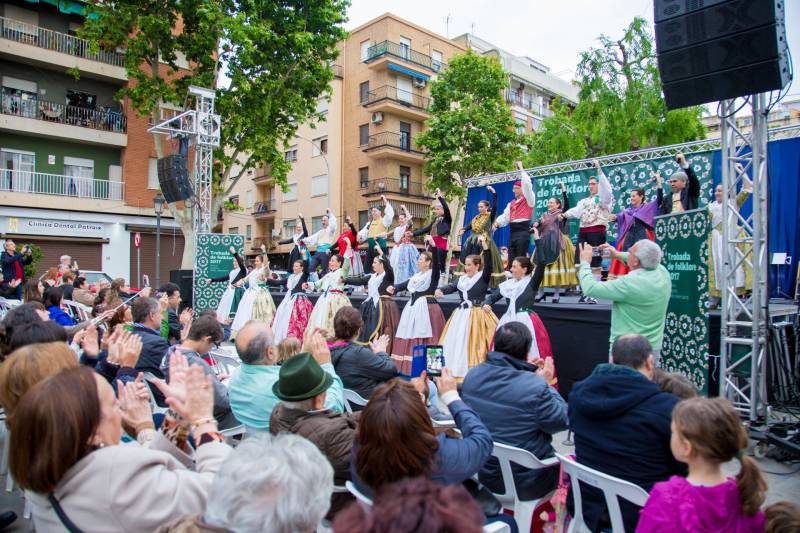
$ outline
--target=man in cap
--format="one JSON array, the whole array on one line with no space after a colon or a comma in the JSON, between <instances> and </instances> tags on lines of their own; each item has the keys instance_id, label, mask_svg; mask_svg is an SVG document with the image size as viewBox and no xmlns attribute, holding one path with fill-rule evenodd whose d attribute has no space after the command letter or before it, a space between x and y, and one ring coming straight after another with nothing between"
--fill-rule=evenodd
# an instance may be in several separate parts
<instances>
[{"instance_id":1,"label":"man in cap","mask_svg":"<svg viewBox=\"0 0 800 533\"><path fill-rule=\"evenodd\" d=\"M530 241L530 234L531 220L535 204L535 196L529 175L524 171L522 163L518 161L516 163L521 179L515 182L513 186L514 199L508 204L502 214L498 216L494 224L494 229L510 225L510 232L508 262L509 266L516 257L528 256L528 249Z\"/></svg>"}]
</instances>

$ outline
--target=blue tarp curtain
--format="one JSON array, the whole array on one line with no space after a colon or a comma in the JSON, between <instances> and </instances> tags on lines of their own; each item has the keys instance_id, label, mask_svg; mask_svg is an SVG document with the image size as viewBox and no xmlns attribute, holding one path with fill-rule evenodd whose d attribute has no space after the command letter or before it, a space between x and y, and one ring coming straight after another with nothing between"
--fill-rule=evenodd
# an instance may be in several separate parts
<instances>
[{"instance_id":1,"label":"blue tarp curtain","mask_svg":"<svg viewBox=\"0 0 800 533\"><path fill-rule=\"evenodd\" d=\"M769 198L770 210L768 243L771 263L772 253L786 253L792 257L792 264L780 268L780 285L783 292L793 297L797 278L800 243L799 213L800 203L800 138L774 140L768 143L768 154ZM467 224L477 213L477 204L480 200L489 199L489 194L484 187L469 188L464 223ZM513 197L512 187L513 181L493 185L498 195L498 211L501 212ZM721 154L716 150L713 154L712 178L715 185L721 180ZM778 267L770 265L769 282L771 297L778 297ZM509 235L509 227L504 227L495 232L494 239L498 246L508 245ZM748 200L743 209L747 215L752 201ZM618 202L614 210L619 211L620 206Z\"/></svg>"}]
</instances>

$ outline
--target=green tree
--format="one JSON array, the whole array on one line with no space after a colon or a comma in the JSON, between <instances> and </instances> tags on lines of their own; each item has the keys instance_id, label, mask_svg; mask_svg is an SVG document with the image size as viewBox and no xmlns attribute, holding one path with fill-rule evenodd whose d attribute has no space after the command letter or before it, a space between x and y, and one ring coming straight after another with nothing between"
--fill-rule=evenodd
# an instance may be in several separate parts
<instances>
[{"instance_id":1,"label":"green tree","mask_svg":"<svg viewBox=\"0 0 800 533\"><path fill-rule=\"evenodd\" d=\"M119 0L112 2L96 0L89 5L83 35L96 46L123 46L126 50L125 67L131 81L117 96L129 98L133 109L157 124L161 105L168 102L182 106L187 102L188 85L216 87L216 110L222 116L221 147L215 151L213 213L217 210L238 180L251 168L267 165L277 184L285 188L290 165L283 158L284 143L294 135L300 123L324 119L316 110L317 99L329 89L333 78L332 63L339 54L335 44L346 36L343 25L349 0L285 0L277 2L262 0ZM179 223L186 238L183 267L191 267L194 236L191 205L180 209L170 203L170 211ZM161 140L157 134L154 140L159 157L164 154Z\"/></svg>"},{"instance_id":2,"label":"green tree","mask_svg":"<svg viewBox=\"0 0 800 533\"><path fill-rule=\"evenodd\" d=\"M616 40L604 35L598 38L600 45L582 53L577 72L577 80L580 87L579 102L570 115L562 110L544 120L541 129L533 135L531 143L540 153L531 152L527 164L549 164L581 157L591 157L695 140L704 137L705 129L701 122L702 108L698 106L668 111L663 98L656 58L654 41L648 23L637 16L624 31L622 37ZM568 131L576 137L571 143L566 138Z\"/></svg>"},{"instance_id":3,"label":"green tree","mask_svg":"<svg viewBox=\"0 0 800 533\"><path fill-rule=\"evenodd\" d=\"M432 104L426 130L416 136L416 144L425 150L425 173L428 177L428 190L440 189L447 198L458 198L458 206L453 224L457 228L463 214L462 206L466 193L465 180L485 174L501 172L512 168L513 162L521 156L525 137L516 133L514 121L509 108L502 96L502 90L508 86L507 77L497 58L481 56L470 50L452 58L447 69L431 85ZM456 232L451 231L451 248Z\"/></svg>"}]
</instances>

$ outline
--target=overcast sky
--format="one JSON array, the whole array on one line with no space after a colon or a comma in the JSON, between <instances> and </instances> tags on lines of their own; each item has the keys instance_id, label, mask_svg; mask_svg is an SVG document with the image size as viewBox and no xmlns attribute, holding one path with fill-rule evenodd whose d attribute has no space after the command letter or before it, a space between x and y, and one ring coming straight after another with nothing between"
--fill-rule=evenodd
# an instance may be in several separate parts
<instances>
[{"instance_id":1,"label":"overcast sky","mask_svg":"<svg viewBox=\"0 0 800 533\"><path fill-rule=\"evenodd\" d=\"M616 38L635 16L642 16L652 23L654 0L384 0L351 0L347 28L352 29L386 12L390 12L440 34L451 37L470 32L516 55L527 55L551 68L552 72L570 80L577 65L579 53L596 44L596 37L602 33ZM800 0L787 0L786 24L788 41L795 58L795 80L789 94L800 94L800 68Z\"/></svg>"}]
</instances>

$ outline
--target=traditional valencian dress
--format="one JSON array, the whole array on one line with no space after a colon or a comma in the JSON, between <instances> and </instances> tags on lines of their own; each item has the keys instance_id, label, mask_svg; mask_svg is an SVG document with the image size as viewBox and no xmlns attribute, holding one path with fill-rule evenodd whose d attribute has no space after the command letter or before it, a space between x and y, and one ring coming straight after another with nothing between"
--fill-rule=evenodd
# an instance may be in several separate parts
<instances>
[{"instance_id":1,"label":"traditional valencian dress","mask_svg":"<svg viewBox=\"0 0 800 533\"><path fill-rule=\"evenodd\" d=\"M384 215L377 220L369 220L362 229L359 235L360 241L367 241L367 250L365 272L372 272L372 263L377 254L375 250L376 244L380 246L384 255L388 256L389 251L385 234L388 234L394 215L393 207L387 202L384 208Z\"/></svg>"},{"instance_id":2,"label":"traditional valencian dress","mask_svg":"<svg viewBox=\"0 0 800 533\"><path fill-rule=\"evenodd\" d=\"M217 310L217 316L219 321L224 322L235 317L239 304L245 292L243 287L235 287L234 285L247 276L246 268L243 259L236 253L233 254L239 268L238 270L234 269L228 275L210 279L209 281L214 283L227 282L229 283L219 302Z\"/></svg>"},{"instance_id":3,"label":"traditional valencian dress","mask_svg":"<svg viewBox=\"0 0 800 533\"><path fill-rule=\"evenodd\" d=\"M311 283L316 291L321 291L310 317L309 322L309 327L325 329L328 333L334 333L333 324L334 318L338 310L351 305L350 301L344 292L345 278L349 271L349 264L345 261L341 267L334 271L330 271L317 282Z\"/></svg>"},{"instance_id":4,"label":"traditional valencian dress","mask_svg":"<svg viewBox=\"0 0 800 533\"><path fill-rule=\"evenodd\" d=\"M444 327L445 321L441 308L436 300L434 295L438 285L440 274L439 260L437 253L431 253L433 259L430 270L417 273L405 282L395 285L395 292L407 290L410 294L410 298L403 309L397 329L391 355L400 372L410 376L413 353L414 347L418 345L437 345Z\"/></svg>"},{"instance_id":5,"label":"traditional valencian dress","mask_svg":"<svg viewBox=\"0 0 800 533\"><path fill-rule=\"evenodd\" d=\"M461 276L464 270L464 261L468 255L483 255L483 250L479 240L479 236L484 236L489 246L489 252L492 257L492 262L486 264L490 264L490 287L495 288L506 279L498 249L492 238L492 226L495 220L497 204L497 194L492 194L491 212L476 215L465 229L472 232L463 245L460 256L458 269L456 275Z\"/></svg>"},{"instance_id":6,"label":"traditional valencian dress","mask_svg":"<svg viewBox=\"0 0 800 533\"><path fill-rule=\"evenodd\" d=\"M471 277L462 274L456 281L440 289L445 295L458 291L461 301L459 307L454 310L445 326L441 339L445 364L453 376L463 378L469 369L485 361L499 320L493 312L483 310L482 306L491 282L493 259L491 250L483 250L483 270L477 272Z\"/></svg>"},{"instance_id":7,"label":"traditional valencian dress","mask_svg":"<svg viewBox=\"0 0 800 533\"><path fill-rule=\"evenodd\" d=\"M538 315L534 310L536 293L531 282L531 276L525 276L518 280L513 277L504 282L494 291L488 295L484 302L490 306L502 298L507 298L508 304L506 312L500 319L497 327L510 322L518 322L524 325L531 333L533 341L529 353L528 361L538 358L546 359L553 356L549 335L543 323Z\"/></svg>"},{"instance_id":8,"label":"traditional valencian dress","mask_svg":"<svg viewBox=\"0 0 800 533\"><path fill-rule=\"evenodd\" d=\"M708 204L707 208L711 218L711 231L708 236L709 246L709 295L720 299L721 295L717 280L723 277L723 255L724 251L723 230L722 203L714 201ZM736 268L735 285L737 294L742 295L752 286L752 272L750 267L744 262ZM735 234L740 238L744 237L744 230L738 224L735 218L730 221L729 234L732 238ZM743 190L737 194L736 201L739 208L745 203L749 196L751 191ZM744 252L743 248L738 247Z\"/></svg>"},{"instance_id":9,"label":"traditional valencian dress","mask_svg":"<svg viewBox=\"0 0 800 533\"><path fill-rule=\"evenodd\" d=\"M358 340L363 343L371 342L385 334L389 337L390 341L386 351L391 354L394 336L400 320L400 314L398 306L386 290L389 286L393 286L395 282L392 266L384 262L385 272L381 274L374 273L363 276L345 278L345 283L349 285L367 285L367 297L363 302L360 308L363 322L363 326Z\"/></svg>"},{"instance_id":10,"label":"traditional valencian dress","mask_svg":"<svg viewBox=\"0 0 800 533\"><path fill-rule=\"evenodd\" d=\"M395 228L393 232L393 238L395 245L391 250L390 255L390 261L395 277L395 283L402 283L418 272L417 260L418 262L419 252L412 242L410 236L406 237L406 232L411 230L411 221L406 225Z\"/></svg>"},{"instance_id":11,"label":"traditional valencian dress","mask_svg":"<svg viewBox=\"0 0 800 533\"><path fill-rule=\"evenodd\" d=\"M354 225L350 222L347 226L347 230L340 234L335 245L331 249L331 253L338 253L343 257L344 261L348 263L349 267L349 275L356 277L364 274L364 267L357 249L357 232ZM348 248L346 241L349 241L350 247Z\"/></svg>"},{"instance_id":12,"label":"traditional valencian dress","mask_svg":"<svg viewBox=\"0 0 800 533\"><path fill-rule=\"evenodd\" d=\"M654 225L654 219L659 209L657 199L644 203L637 207L629 206L616 215L617 231L617 237L616 250L626 252L638 241L644 239L655 240ZM625 275L629 272L627 265L618 259L614 259L609 270L609 278L612 279Z\"/></svg>"},{"instance_id":13,"label":"traditional valencian dress","mask_svg":"<svg viewBox=\"0 0 800 533\"><path fill-rule=\"evenodd\" d=\"M562 191L562 209L545 212L538 220L540 237L536 244L536 248L533 255L533 262L538 266L545 266L544 276L541 287L570 287L578 284L575 272L575 250L567 230L568 220L558 218L564 211L570 208L567 193Z\"/></svg>"},{"instance_id":14,"label":"traditional valencian dress","mask_svg":"<svg viewBox=\"0 0 800 533\"><path fill-rule=\"evenodd\" d=\"M230 329L234 334L240 330L249 320L257 320L271 325L275 312L275 305L270 292L266 283L266 279L270 273L269 265L266 265L258 269L254 269L247 275L246 280L247 289L245 291Z\"/></svg>"},{"instance_id":15,"label":"traditional valencian dress","mask_svg":"<svg viewBox=\"0 0 800 533\"><path fill-rule=\"evenodd\" d=\"M438 197L438 201L441 206L443 211L443 215L435 219L428 225L413 232L413 236L419 236L427 234L431 235L435 244L434 248L430 250L432 254L437 256L437 261L440 269L444 270L448 247L448 237L451 231L452 217L445 197Z\"/></svg>"},{"instance_id":16,"label":"traditional valencian dress","mask_svg":"<svg viewBox=\"0 0 800 533\"><path fill-rule=\"evenodd\" d=\"M293 273L283 280L267 279L268 286L284 287L287 292L277 309L272 324L275 346L283 340L288 337L293 337L302 340L314 306L304 292L303 286L308 280L309 275L308 262L304 262L304 271L300 274Z\"/></svg>"}]
</instances>

